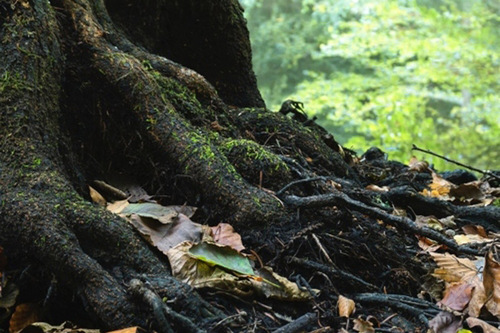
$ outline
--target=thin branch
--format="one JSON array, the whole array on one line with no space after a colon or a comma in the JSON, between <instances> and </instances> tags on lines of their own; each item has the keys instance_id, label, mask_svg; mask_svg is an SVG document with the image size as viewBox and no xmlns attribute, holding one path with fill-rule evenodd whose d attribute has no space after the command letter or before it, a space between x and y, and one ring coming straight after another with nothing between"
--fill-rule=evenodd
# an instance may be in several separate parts
<instances>
[{"instance_id":1,"label":"thin branch","mask_svg":"<svg viewBox=\"0 0 500 333\"><path fill-rule=\"evenodd\" d=\"M500 181L500 177L488 171L481 170L473 167L448 158L439 154L432 152L432 151L420 148L413 144L412 146L412 150L414 150L426 153L440 158L446 161L457 165L468 169L494 178Z\"/></svg>"}]
</instances>

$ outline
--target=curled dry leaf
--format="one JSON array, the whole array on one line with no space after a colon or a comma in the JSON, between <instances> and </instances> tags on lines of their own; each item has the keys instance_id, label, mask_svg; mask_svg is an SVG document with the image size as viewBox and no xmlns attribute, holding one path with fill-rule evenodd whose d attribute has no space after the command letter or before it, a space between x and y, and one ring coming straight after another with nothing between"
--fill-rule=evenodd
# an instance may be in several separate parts
<instances>
[{"instance_id":1,"label":"curled dry leaf","mask_svg":"<svg viewBox=\"0 0 500 333\"><path fill-rule=\"evenodd\" d=\"M211 227L211 231L213 239L216 243L229 246L239 252L245 249L242 243L241 236L235 232L233 227L229 224L225 223L219 223L217 226Z\"/></svg>"},{"instance_id":2,"label":"curled dry leaf","mask_svg":"<svg viewBox=\"0 0 500 333\"><path fill-rule=\"evenodd\" d=\"M204 230L203 226L190 220L188 217L183 214L179 214L170 224L163 224L152 218L141 217L137 215L132 215L128 220L146 239L151 244L156 247L165 254L167 254L168 250L180 243L186 241L197 242L201 240L203 236Z\"/></svg>"},{"instance_id":3,"label":"curled dry leaf","mask_svg":"<svg viewBox=\"0 0 500 333\"><path fill-rule=\"evenodd\" d=\"M351 299L348 298L341 295L340 294L337 302L337 306L339 314L339 316L344 317L350 317L350 315L354 312L355 308L355 302Z\"/></svg>"},{"instance_id":4,"label":"curled dry leaf","mask_svg":"<svg viewBox=\"0 0 500 333\"><path fill-rule=\"evenodd\" d=\"M354 319L354 325L353 329L361 333L374 333L375 331L374 327L373 329L373 324L369 321L365 320L360 317L357 318L359 319Z\"/></svg>"},{"instance_id":5,"label":"curled dry leaf","mask_svg":"<svg viewBox=\"0 0 500 333\"><path fill-rule=\"evenodd\" d=\"M466 322L470 328L478 326L482 328L483 333L500 333L499 329L477 318L470 317L466 319Z\"/></svg>"},{"instance_id":6,"label":"curled dry leaf","mask_svg":"<svg viewBox=\"0 0 500 333\"><path fill-rule=\"evenodd\" d=\"M106 199L96 190L93 187L89 186L89 193L92 201L97 204L104 207L107 203Z\"/></svg>"},{"instance_id":7,"label":"curled dry leaf","mask_svg":"<svg viewBox=\"0 0 500 333\"><path fill-rule=\"evenodd\" d=\"M443 311L439 313L433 318L429 322L429 326L434 332L439 333L456 333L461 326L461 319L449 312Z\"/></svg>"},{"instance_id":8,"label":"curled dry leaf","mask_svg":"<svg viewBox=\"0 0 500 333\"><path fill-rule=\"evenodd\" d=\"M409 171L415 171L420 173L423 172L429 172L429 166L428 162L419 160L414 156L412 156L409 162Z\"/></svg>"}]
</instances>

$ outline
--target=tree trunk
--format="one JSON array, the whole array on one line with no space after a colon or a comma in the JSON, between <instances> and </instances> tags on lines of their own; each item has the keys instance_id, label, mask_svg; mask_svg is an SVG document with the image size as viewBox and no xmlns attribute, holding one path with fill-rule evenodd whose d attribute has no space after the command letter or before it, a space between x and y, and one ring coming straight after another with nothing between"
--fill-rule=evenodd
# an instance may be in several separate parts
<instances>
[{"instance_id":1,"label":"tree trunk","mask_svg":"<svg viewBox=\"0 0 500 333\"><path fill-rule=\"evenodd\" d=\"M17 268L29 264L55 278L64 290L70 290L90 320L96 325L108 329L137 325L147 327L153 317L153 328L161 332L194 330L194 326L205 327L220 320L223 312L204 300L188 286L172 279L167 261L152 249L122 219L89 202L86 185L94 179L105 179L118 175L137 181L151 193L161 195L164 202L195 205L200 208L199 221L214 224L223 221L232 223L251 248L261 248L262 259L273 260L275 269L292 274L284 259L292 253L297 231L307 236L316 232L352 232L355 222L368 227L369 233L358 234L355 244L338 244L324 235L323 241L336 259L338 270L329 277L340 287L368 291L383 286L364 282L371 274L390 274L387 267L403 269L409 275L401 275L397 283L386 281L384 285L393 292L408 292L417 282L412 275L424 274L404 245L416 243L408 234L387 231L395 241L389 245L368 240L387 233L380 225L364 221L360 214L337 208L350 203L341 197L324 209L309 209L310 205L286 196L278 196L276 192L292 181L320 176L334 177L352 190L363 181L345 161L349 157L334 140L316 125L291 118L265 109L251 65L251 50L242 9L236 0L210 2L149 0L140 2L109 0L10 1L0 0L0 57L2 64L0 71L0 244L6 248L11 262L17 262ZM135 296L142 287L130 287L138 279L154 285L157 292L174 302L170 305L179 315L168 315L165 322ZM332 191L331 180L322 179L297 185L293 195L319 194ZM353 259L349 256L367 250L378 258L375 262L363 257ZM302 263L302 275L312 276L306 262ZM353 281L345 281L344 270L357 276ZM276 240L277 234L287 245L280 249ZM376 214L369 210L362 214Z\"/></svg>"}]
</instances>

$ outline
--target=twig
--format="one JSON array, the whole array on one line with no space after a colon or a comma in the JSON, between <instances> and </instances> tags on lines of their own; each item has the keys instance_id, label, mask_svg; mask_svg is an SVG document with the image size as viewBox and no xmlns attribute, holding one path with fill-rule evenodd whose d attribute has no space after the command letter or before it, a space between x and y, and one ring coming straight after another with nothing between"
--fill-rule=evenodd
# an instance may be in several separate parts
<instances>
[{"instance_id":1,"label":"twig","mask_svg":"<svg viewBox=\"0 0 500 333\"><path fill-rule=\"evenodd\" d=\"M292 333L299 332L303 331L306 327L310 325L314 322L316 318L316 314L314 313L306 313L306 314L298 318L292 322L281 327L276 330L273 331L273 333Z\"/></svg>"},{"instance_id":2,"label":"twig","mask_svg":"<svg viewBox=\"0 0 500 333\"><path fill-rule=\"evenodd\" d=\"M500 181L500 177L488 171L481 170L473 167L448 158L439 154L432 152L432 151L420 148L413 144L412 146L412 150L414 150L426 153L440 158L446 161L457 165L482 174L485 175L492 177Z\"/></svg>"}]
</instances>

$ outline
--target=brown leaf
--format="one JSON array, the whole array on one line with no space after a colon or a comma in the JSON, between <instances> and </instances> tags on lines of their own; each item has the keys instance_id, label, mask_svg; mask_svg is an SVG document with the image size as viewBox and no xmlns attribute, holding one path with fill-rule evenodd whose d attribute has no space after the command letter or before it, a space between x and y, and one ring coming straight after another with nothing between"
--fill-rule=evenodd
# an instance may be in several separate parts
<instances>
[{"instance_id":1,"label":"brown leaf","mask_svg":"<svg viewBox=\"0 0 500 333\"><path fill-rule=\"evenodd\" d=\"M372 323L359 317L357 318L359 319L354 319L353 322L354 322L354 326L353 329L361 333L373 333L376 331L375 330Z\"/></svg>"},{"instance_id":2,"label":"brown leaf","mask_svg":"<svg viewBox=\"0 0 500 333\"><path fill-rule=\"evenodd\" d=\"M475 181L473 182L465 183L458 186L450 189L450 195L458 199L471 199L480 200L484 198L484 194L480 187L481 183L480 181Z\"/></svg>"},{"instance_id":3,"label":"brown leaf","mask_svg":"<svg viewBox=\"0 0 500 333\"><path fill-rule=\"evenodd\" d=\"M463 232L467 235L478 235L482 237L487 238L488 236L483 226L477 225L466 225L462 227Z\"/></svg>"},{"instance_id":4,"label":"brown leaf","mask_svg":"<svg viewBox=\"0 0 500 333\"><path fill-rule=\"evenodd\" d=\"M241 236L235 232L233 227L229 224L225 223L219 223L217 226L211 227L212 234L213 240L217 243L229 246L239 252L245 249L242 243Z\"/></svg>"},{"instance_id":5,"label":"brown leaf","mask_svg":"<svg viewBox=\"0 0 500 333\"><path fill-rule=\"evenodd\" d=\"M414 156L412 156L409 162L409 171L424 172L429 172L429 166L428 162L419 160Z\"/></svg>"},{"instance_id":6,"label":"brown leaf","mask_svg":"<svg viewBox=\"0 0 500 333\"><path fill-rule=\"evenodd\" d=\"M203 233L203 229L202 225L195 223L183 214L178 214L177 218L174 219L172 223L166 224L159 223L156 219L141 217L135 214L128 219L133 226L142 234L144 235L149 242L165 254L167 254L169 249L184 241L198 242L202 239Z\"/></svg>"},{"instance_id":7,"label":"brown leaf","mask_svg":"<svg viewBox=\"0 0 500 333\"><path fill-rule=\"evenodd\" d=\"M9 332L14 333L19 331L25 327L31 324L40 320L41 316L41 310L39 305L35 303L24 303L17 306L16 307L14 312L10 320L9 325Z\"/></svg>"},{"instance_id":8,"label":"brown leaf","mask_svg":"<svg viewBox=\"0 0 500 333\"><path fill-rule=\"evenodd\" d=\"M433 180L431 184L429 184L430 191L426 189L422 190L422 194L426 196L450 200L449 196L450 190L456 188L456 185L446 180L436 173L433 172L432 175Z\"/></svg>"},{"instance_id":9,"label":"brown leaf","mask_svg":"<svg viewBox=\"0 0 500 333\"><path fill-rule=\"evenodd\" d=\"M496 316L500 319L500 261L499 263L500 255L500 242L499 242L492 245L490 249L486 255L485 261L485 265L483 275L483 283L486 296L488 300L486 306L489 312Z\"/></svg>"},{"instance_id":10,"label":"brown leaf","mask_svg":"<svg viewBox=\"0 0 500 333\"><path fill-rule=\"evenodd\" d=\"M474 286L468 283L455 283L446 289L444 297L438 304L444 305L448 308L457 311L463 311L471 299Z\"/></svg>"},{"instance_id":11,"label":"brown leaf","mask_svg":"<svg viewBox=\"0 0 500 333\"><path fill-rule=\"evenodd\" d=\"M462 281L469 282L473 280L478 278L478 270L474 262L469 259L463 258L459 258L455 256L448 253L442 254L438 253L430 252L430 256L431 255L438 266L434 271L432 275L445 281L449 283Z\"/></svg>"},{"instance_id":12,"label":"brown leaf","mask_svg":"<svg viewBox=\"0 0 500 333\"><path fill-rule=\"evenodd\" d=\"M461 322L460 318L456 317L450 312L442 311L432 319L429 322L429 326L434 332L445 333L456 333L461 326Z\"/></svg>"},{"instance_id":13,"label":"brown leaf","mask_svg":"<svg viewBox=\"0 0 500 333\"><path fill-rule=\"evenodd\" d=\"M391 189L390 188L386 186L380 187L376 185L372 184L369 185L365 187L367 188L365 189L377 192L387 192Z\"/></svg>"},{"instance_id":14,"label":"brown leaf","mask_svg":"<svg viewBox=\"0 0 500 333\"><path fill-rule=\"evenodd\" d=\"M492 326L485 322L477 318L470 317L466 319L466 322L470 328L478 326L483 330L483 333L500 333L499 329L493 326Z\"/></svg>"},{"instance_id":15,"label":"brown leaf","mask_svg":"<svg viewBox=\"0 0 500 333\"><path fill-rule=\"evenodd\" d=\"M101 206L106 206L107 202L105 198L96 190L93 187L89 186L89 193L91 198L94 203L96 203Z\"/></svg>"},{"instance_id":16,"label":"brown leaf","mask_svg":"<svg viewBox=\"0 0 500 333\"><path fill-rule=\"evenodd\" d=\"M483 282L478 279L472 282L474 286L473 294L468 306L467 310L467 314L472 317L479 317L479 316L484 305L487 300L484 290Z\"/></svg>"},{"instance_id":17,"label":"brown leaf","mask_svg":"<svg viewBox=\"0 0 500 333\"><path fill-rule=\"evenodd\" d=\"M339 314L339 316L344 317L350 317L350 316L355 310L355 302L351 299L348 298L341 295L339 295L337 306Z\"/></svg>"}]
</instances>

